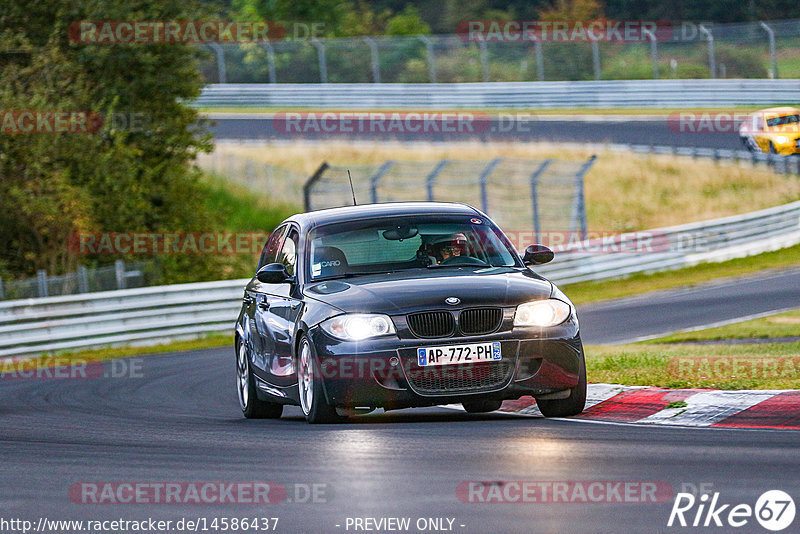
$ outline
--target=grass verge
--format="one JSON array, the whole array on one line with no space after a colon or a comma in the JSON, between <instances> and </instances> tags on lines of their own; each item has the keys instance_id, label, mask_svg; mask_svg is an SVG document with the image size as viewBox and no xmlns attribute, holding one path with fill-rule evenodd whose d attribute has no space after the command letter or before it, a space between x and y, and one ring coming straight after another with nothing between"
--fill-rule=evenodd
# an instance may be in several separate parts
<instances>
[{"instance_id":1,"label":"grass verge","mask_svg":"<svg viewBox=\"0 0 800 534\"><path fill-rule=\"evenodd\" d=\"M661 343L675 343L714 340L733 339L759 339L783 337L793 337L800 336L800 309L767 317L693 332L677 333L654 340L643 342L644 344Z\"/></svg>"},{"instance_id":2,"label":"grass verge","mask_svg":"<svg viewBox=\"0 0 800 534\"><path fill-rule=\"evenodd\" d=\"M605 281L575 283L561 286L575 304L584 304L602 300L626 297L653 291L685 286L690 286L721 278L740 276L750 274L769 269L788 267L800 265L800 244L779 250L717 263L705 263L694 266L676 270L647 274L636 274L624 279ZM795 331L800 329L795 325Z\"/></svg>"},{"instance_id":3,"label":"grass verge","mask_svg":"<svg viewBox=\"0 0 800 534\"><path fill-rule=\"evenodd\" d=\"M666 388L690 388L735 390L750 389L800 389L800 342L748 345L706 345L702 346L665 344L641 344L610 346L585 346L587 375L590 382L651 386Z\"/></svg>"}]
</instances>

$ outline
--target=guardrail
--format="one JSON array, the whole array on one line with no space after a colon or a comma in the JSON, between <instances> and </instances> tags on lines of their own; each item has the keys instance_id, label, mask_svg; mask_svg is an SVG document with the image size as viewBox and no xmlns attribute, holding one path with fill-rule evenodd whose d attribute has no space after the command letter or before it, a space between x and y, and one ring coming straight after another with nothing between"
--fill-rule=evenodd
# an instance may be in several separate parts
<instances>
[{"instance_id":1,"label":"guardrail","mask_svg":"<svg viewBox=\"0 0 800 534\"><path fill-rule=\"evenodd\" d=\"M77 295L0 302L0 357L32 355L45 352L124 344L143 344L221 331L232 334L246 279L142 288ZM722 261L786 247L800 243L800 201L789 204L741 215L601 239L576 242L560 248L553 263L536 269L544 275L560 284L622 277L635 273L673 269L709 261Z\"/></svg>"},{"instance_id":2,"label":"guardrail","mask_svg":"<svg viewBox=\"0 0 800 534\"><path fill-rule=\"evenodd\" d=\"M160 340L178 339L218 331L232 332L235 319L240 306L244 287L249 280L223 281L151 287L56 297L16 300L0 302L0 356L15 356L100 346L156 343Z\"/></svg>"},{"instance_id":3,"label":"guardrail","mask_svg":"<svg viewBox=\"0 0 800 534\"><path fill-rule=\"evenodd\" d=\"M697 147L684 147L653 145L616 145L609 145L613 149L624 149L639 153L650 154L684 156L696 158L700 157L717 161L748 162L753 165L766 164L778 173L800 175L800 158L794 157L789 157L777 154L752 151Z\"/></svg>"},{"instance_id":4,"label":"guardrail","mask_svg":"<svg viewBox=\"0 0 800 534\"><path fill-rule=\"evenodd\" d=\"M794 102L800 91L800 79L674 79L666 80L555 81L545 82L348 84L214 84L206 86L193 105L200 107L298 107L314 109L448 109L461 108L484 109L504 109L515 108L538 109L584 107L597 108L671 108L767 105Z\"/></svg>"}]
</instances>

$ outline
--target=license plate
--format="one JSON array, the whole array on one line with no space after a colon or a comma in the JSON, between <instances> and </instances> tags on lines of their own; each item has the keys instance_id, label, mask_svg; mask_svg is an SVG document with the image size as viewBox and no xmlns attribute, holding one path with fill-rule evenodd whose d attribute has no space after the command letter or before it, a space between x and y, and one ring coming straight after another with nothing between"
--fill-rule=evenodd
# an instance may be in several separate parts
<instances>
[{"instance_id":1,"label":"license plate","mask_svg":"<svg viewBox=\"0 0 800 534\"><path fill-rule=\"evenodd\" d=\"M501 353L500 342L488 342L474 344L454 345L420 348L417 349L418 365L422 367L460 364L484 361L496 361L501 360Z\"/></svg>"}]
</instances>

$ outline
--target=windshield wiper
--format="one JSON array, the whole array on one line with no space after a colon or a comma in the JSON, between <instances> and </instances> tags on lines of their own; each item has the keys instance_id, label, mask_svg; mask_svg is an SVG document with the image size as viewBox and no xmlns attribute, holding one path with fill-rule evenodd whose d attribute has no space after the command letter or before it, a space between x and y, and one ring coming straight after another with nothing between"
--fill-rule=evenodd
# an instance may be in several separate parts
<instances>
[{"instance_id":1,"label":"windshield wiper","mask_svg":"<svg viewBox=\"0 0 800 534\"><path fill-rule=\"evenodd\" d=\"M334 279L349 278L356 276L370 275L375 274L390 274L396 271L346 271L348 272L334 274L320 277L314 277L313 280L314 282Z\"/></svg>"}]
</instances>

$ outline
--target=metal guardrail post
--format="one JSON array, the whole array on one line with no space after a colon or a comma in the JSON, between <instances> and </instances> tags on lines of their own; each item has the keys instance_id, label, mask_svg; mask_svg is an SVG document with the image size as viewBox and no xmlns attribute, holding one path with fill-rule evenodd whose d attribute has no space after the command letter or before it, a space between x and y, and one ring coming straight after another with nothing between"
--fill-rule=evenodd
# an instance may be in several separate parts
<instances>
[{"instance_id":1,"label":"metal guardrail post","mask_svg":"<svg viewBox=\"0 0 800 534\"><path fill-rule=\"evenodd\" d=\"M426 179L427 201L434 201L434 183L436 178L444 168L450 161L447 159L442 159L436 166L428 175Z\"/></svg>"},{"instance_id":2,"label":"metal guardrail post","mask_svg":"<svg viewBox=\"0 0 800 534\"><path fill-rule=\"evenodd\" d=\"M223 84L227 83L227 78L226 67L223 48L219 44L215 43L208 43L208 45L214 52L216 56L217 67L218 71L218 77L219 83Z\"/></svg>"},{"instance_id":3,"label":"metal guardrail post","mask_svg":"<svg viewBox=\"0 0 800 534\"><path fill-rule=\"evenodd\" d=\"M320 83L328 83L327 66L325 48L324 44L320 40L316 38L312 38L310 41L313 46L317 49L320 77Z\"/></svg>"},{"instance_id":4,"label":"metal guardrail post","mask_svg":"<svg viewBox=\"0 0 800 534\"><path fill-rule=\"evenodd\" d=\"M495 158L488 164L479 177L481 204L481 209L483 212L488 214L488 196L487 185L489 177L496 167L504 158Z\"/></svg>"},{"instance_id":5,"label":"metal guardrail post","mask_svg":"<svg viewBox=\"0 0 800 534\"><path fill-rule=\"evenodd\" d=\"M536 63L537 73L537 77L539 81L545 81L544 71L544 67L542 46L540 41L535 41L534 44Z\"/></svg>"},{"instance_id":6,"label":"metal guardrail post","mask_svg":"<svg viewBox=\"0 0 800 534\"><path fill-rule=\"evenodd\" d=\"M78 290L79 293L89 293L88 280L88 273L85 265L78 265L77 268Z\"/></svg>"},{"instance_id":7,"label":"metal guardrail post","mask_svg":"<svg viewBox=\"0 0 800 534\"><path fill-rule=\"evenodd\" d=\"M596 40L592 40L591 43L593 62L594 80L601 80L601 67L600 60L599 45Z\"/></svg>"},{"instance_id":8,"label":"metal guardrail post","mask_svg":"<svg viewBox=\"0 0 800 534\"><path fill-rule=\"evenodd\" d=\"M488 46L486 42L481 40L478 44L479 48L481 65L482 67L482 78L483 82L490 82L490 75L488 53Z\"/></svg>"},{"instance_id":9,"label":"metal guardrail post","mask_svg":"<svg viewBox=\"0 0 800 534\"><path fill-rule=\"evenodd\" d=\"M370 37L363 37L364 42L366 42L370 49L371 57L371 63L373 78L373 83L381 83L380 76L380 66L379 53L377 45L375 41Z\"/></svg>"},{"instance_id":10,"label":"metal guardrail post","mask_svg":"<svg viewBox=\"0 0 800 534\"><path fill-rule=\"evenodd\" d=\"M541 243L541 234L538 205L538 182L539 178L554 159L546 159L534 172L530 178L530 182L532 205L532 218L535 240L536 243Z\"/></svg>"},{"instance_id":11,"label":"metal guardrail post","mask_svg":"<svg viewBox=\"0 0 800 534\"><path fill-rule=\"evenodd\" d=\"M437 79L436 73L435 58L433 43L426 35L421 35L417 38L424 43L426 47L428 68L429 72L429 79L430 83L436 83Z\"/></svg>"},{"instance_id":12,"label":"metal guardrail post","mask_svg":"<svg viewBox=\"0 0 800 534\"><path fill-rule=\"evenodd\" d=\"M378 203L378 199L377 190L378 184L381 178L387 173L394 163L393 159L384 163L375 174L371 177L370 182L371 203Z\"/></svg>"},{"instance_id":13,"label":"metal guardrail post","mask_svg":"<svg viewBox=\"0 0 800 534\"><path fill-rule=\"evenodd\" d=\"M276 69L274 53L274 49L270 42L265 42L264 45L267 53L269 82L271 84L277 83L276 78Z\"/></svg>"},{"instance_id":14,"label":"metal guardrail post","mask_svg":"<svg viewBox=\"0 0 800 534\"><path fill-rule=\"evenodd\" d=\"M703 25L699 25L699 31L706 36L708 44L709 69L710 73L710 78L716 78L716 68L714 46L714 40L713 36L709 30Z\"/></svg>"},{"instance_id":15,"label":"metal guardrail post","mask_svg":"<svg viewBox=\"0 0 800 534\"><path fill-rule=\"evenodd\" d=\"M38 297L48 297L48 285L47 274L45 270L38 270L37 273Z\"/></svg>"},{"instance_id":16,"label":"metal guardrail post","mask_svg":"<svg viewBox=\"0 0 800 534\"><path fill-rule=\"evenodd\" d=\"M0 277L0 300L4 300L5 299L5 295L2 277Z\"/></svg>"},{"instance_id":17,"label":"metal guardrail post","mask_svg":"<svg viewBox=\"0 0 800 534\"><path fill-rule=\"evenodd\" d=\"M305 183L303 186L304 210L307 212L312 211L311 198L311 190L314 185L322 176L329 166L327 162L323 162L319 167Z\"/></svg>"},{"instance_id":18,"label":"metal guardrail post","mask_svg":"<svg viewBox=\"0 0 800 534\"><path fill-rule=\"evenodd\" d=\"M769 44L769 48L771 68L771 78L775 79L779 78L778 71L777 61L776 56L776 48L774 31L763 21L759 21L760 27L765 30L768 36Z\"/></svg>"},{"instance_id":19,"label":"metal guardrail post","mask_svg":"<svg viewBox=\"0 0 800 534\"><path fill-rule=\"evenodd\" d=\"M115 272L117 287L117 289L125 289L126 287L125 265L123 260L115 260Z\"/></svg>"},{"instance_id":20,"label":"metal guardrail post","mask_svg":"<svg viewBox=\"0 0 800 534\"><path fill-rule=\"evenodd\" d=\"M576 175L577 199L577 214L582 240L586 240L588 233L586 215L584 184L585 176L593 165L597 158L597 155L592 155L582 166Z\"/></svg>"},{"instance_id":21,"label":"metal guardrail post","mask_svg":"<svg viewBox=\"0 0 800 534\"><path fill-rule=\"evenodd\" d=\"M651 59L653 71L653 79L659 79L660 75L658 61L658 52L657 37L651 30L647 29L643 29L643 34L646 35L650 42Z\"/></svg>"}]
</instances>

